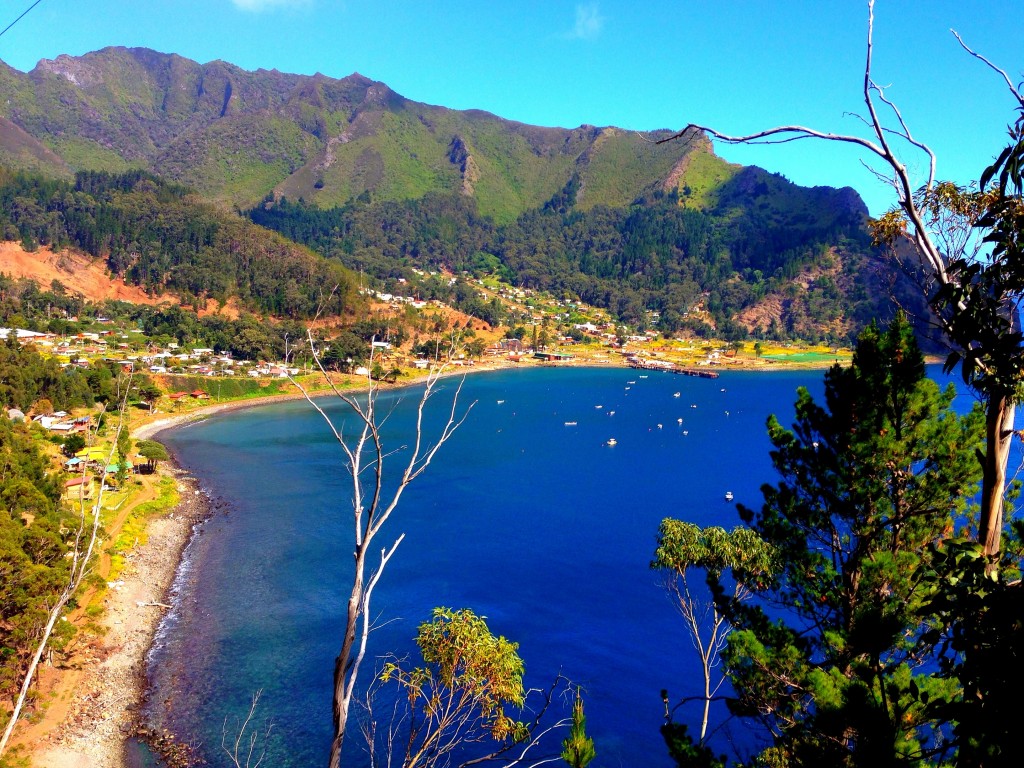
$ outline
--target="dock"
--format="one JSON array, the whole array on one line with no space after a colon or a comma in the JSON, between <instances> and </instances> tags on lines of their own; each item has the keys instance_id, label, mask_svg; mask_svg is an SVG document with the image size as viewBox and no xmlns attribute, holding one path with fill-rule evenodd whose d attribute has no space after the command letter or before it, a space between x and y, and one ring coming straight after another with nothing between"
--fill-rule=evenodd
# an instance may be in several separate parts
<instances>
[{"instance_id":1,"label":"dock","mask_svg":"<svg viewBox=\"0 0 1024 768\"><path fill-rule=\"evenodd\" d=\"M714 371L698 368L688 368L667 362L646 360L641 358L633 358L627 361L627 365L631 368L637 369L661 371L675 374L707 379L715 379L719 378L719 373Z\"/></svg>"}]
</instances>

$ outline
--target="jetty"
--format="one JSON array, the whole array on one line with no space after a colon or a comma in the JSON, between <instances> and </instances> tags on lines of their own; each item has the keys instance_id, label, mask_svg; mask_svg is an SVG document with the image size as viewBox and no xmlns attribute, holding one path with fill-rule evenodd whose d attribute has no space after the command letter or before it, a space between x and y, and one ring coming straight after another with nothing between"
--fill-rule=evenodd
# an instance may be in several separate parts
<instances>
[{"instance_id":1,"label":"jetty","mask_svg":"<svg viewBox=\"0 0 1024 768\"><path fill-rule=\"evenodd\" d=\"M666 361L653 360L636 357L632 357L627 360L627 364L630 368L648 370L663 371L663 372L708 379L718 379L720 373L702 368L688 368Z\"/></svg>"}]
</instances>

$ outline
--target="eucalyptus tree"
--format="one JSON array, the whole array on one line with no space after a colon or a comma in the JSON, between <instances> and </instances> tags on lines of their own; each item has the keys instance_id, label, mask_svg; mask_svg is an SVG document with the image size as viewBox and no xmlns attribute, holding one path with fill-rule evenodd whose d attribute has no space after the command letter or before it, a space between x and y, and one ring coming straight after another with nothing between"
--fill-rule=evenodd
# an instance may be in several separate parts
<instances>
[{"instance_id":1,"label":"eucalyptus tree","mask_svg":"<svg viewBox=\"0 0 1024 768\"><path fill-rule=\"evenodd\" d=\"M397 685L393 717L386 722L372 710L373 696L367 698L371 710L365 728L372 766L397 764L403 768L440 768L451 765L463 767L496 760L507 766L535 766L554 761L554 757L533 755L551 732L569 724L564 718L551 723L545 718L561 680L557 679L548 691L530 691L524 685L525 664L518 653L518 644L492 632L484 619L470 609L434 608L431 620L419 625L416 641L424 664L412 667L395 660L385 664L380 676L381 683ZM576 731L577 765L585 766L594 750L579 724ZM582 704L577 697L578 715L582 718Z\"/></svg>"},{"instance_id":2,"label":"eucalyptus tree","mask_svg":"<svg viewBox=\"0 0 1024 768\"><path fill-rule=\"evenodd\" d=\"M660 525L654 559L650 566L663 574L665 588L683 619L700 661L703 684L702 694L694 698L703 703L699 741L702 745L706 740L711 704L726 679L720 670L720 656L727 642L731 626L712 593L703 583L707 579L719 587L720 595L737 602L749 599L753 589L765 583L771 576L776 567L773 550L752 529L740 526L731 531L718 527L701 528L695 524L666 517ZM728 580L728 593L722 591L723 578ZM698 582L693 581L695 571ZM681 704L693 699L685 698Z\"/></svg>"}]
</instances>

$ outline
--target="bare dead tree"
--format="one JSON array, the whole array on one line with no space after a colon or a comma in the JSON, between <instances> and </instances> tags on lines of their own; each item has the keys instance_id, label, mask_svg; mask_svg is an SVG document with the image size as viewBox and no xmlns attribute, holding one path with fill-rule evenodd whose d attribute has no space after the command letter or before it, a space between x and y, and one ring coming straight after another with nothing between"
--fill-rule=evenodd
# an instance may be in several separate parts
<instances>
[{"instance_id":1,"label":"bare dead tree","mask_svg":"<svg viewBox=\"0 0 1024 768\"><path fill-rule=\"evenodd\" d=\"M38 642L28 664L11 714L0 741L0 757L4 754L23 709L38 667L46 651L55 626L62 617L68 604L93 570L93 557L100 542L101 516L104 488L104 475L100 479L100 485L95 504L89 505L85 489L88 478L87 467L83 464L77 510L77 525L68 554L70 564L66 582L48 610L46 622L41 629ZM131 379L129 374L123 392L119 392L118 422L103 470L112 463L117 448L118 438L123 430ZM105 407L97 418L97 429L104 413Z\"/></svg>"},{"instance_id":2,"label":"bare dead tree","mask_svg":"<svg viewBox=\"0 0 1024 768\"><path fill-rule=\"evenodd\" d=\"M234 768L259 768L266 756L266 742L272 731L273 725L268 723L262 733L257 729L250 729L257 710L262 693L261 688L253 694L249 710L241 721L236 723L234 739L229 742L229 738L226 719L222 729L222 735L221 746Z\"/></svg>"},{"instance_id":3,"label":"bare dead tree","mask_svg":"<svg viewBox=\"0 0 1024 768\"><path fill-rule=\"evenodd\" d=\"M327 381L332 394L346 406L345 412L357 425L354 436L346 435L344 430L302 384L292 377L292 382L324 420L345 457L352 488L353 579L346 606L345 626L341 649L335 661L333 708L334 735L329 764L331 768L338 768L346 729L360 669L365 657L372 621L370 610L372 595L388 563L404 538L404 532L381 548L376 562L370 562L374 541L398 507L406 489L426 470L440 449L463 423L474 403L459 411L459 400L464 378L456 385L447 409L447 419L431 441L425 433L424 418L428 404L439 392L439 383L449 369L458 338L453 336L446 352L440 345L423 384L417 407L412 443L392 450L385 446L381 430L389 414L378 412L379 385L371 376L374 352L372 343L365 390L361 396L342 391L328 375L311 333L306 332L316 366ZM385 486L392 458L399 459L396 484L392 489Z\"/></svg>"},{"instance_id":4,"label":"bare dead tree","mask_svg":"<svg viewBox=\"0 0 1024 768\"><path fill-rule=\"evenodd\" d=\"M973 319L977 306L968 306L971 276L970 259L978 253L968 253L971 243L982 239L962 228L954 238L942 227L947 220L940 210L955 210L965 196L950 196L950 185L936 183L936 158L929 146L915 137L897 105L885 95L885 87L875 81L872 74L874 0L867 0L868 17L863 92L866 116L859 116L871 137L823 131L800 125L784 125L741 136L729 135L710 127L691 123L681 131L661 141L690 140L704 133L729 144L781 144L808 138L848 144L872 157L882 170L868 166L876 176L890 183L896 195L896 209L875 222L876 239L892 243L898 240L909 242L938 289L928 298L944 332L955 346L959 357L969 362L979 374L970 381L985 403L987 424L985 453L979 457L983 468L982 494L977 536L987 556L994 559L1000 551L1009 450L1014 432L1015 405L1019 383L999 367L1009 365L1015 375L1020 364L1001 354L999 337L1016 331L1016 296L1011 288L1003 295L985 296L976 305L984 305L988 316L977 322L964 322L965 318ZM968 47L954 31L963 49L1002 77L1020 109L1024 110L1024 96L1002 69ZM907 150L926 161L927 171L923 181L916 182L899 154ZM965 219L972 226L981 218Z\"/></svg>"}]
</instances>

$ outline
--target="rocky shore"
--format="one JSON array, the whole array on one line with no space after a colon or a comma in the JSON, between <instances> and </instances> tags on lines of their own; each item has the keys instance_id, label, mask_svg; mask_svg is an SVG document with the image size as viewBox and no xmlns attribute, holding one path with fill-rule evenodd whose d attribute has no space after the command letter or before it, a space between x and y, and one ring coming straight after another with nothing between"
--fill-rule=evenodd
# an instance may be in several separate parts
<instances>
[{"instance_id":1,"label":"rocky shore","mask_svg":"<svg viewBox=\"0 0 1024 768\"><path fill-rule=\"evenodd\" d=\"M145 688L145 657L166 609L168 595L184 548L195 524L207 517L206 499L190 476L173 468L180 494L180 502L171 513L152 520L147 527L147 541L129 553L120 579L111 585L106 595L102 623L106 631L85 654L81 662L82 679L75 688L62 723L42 743L30 745L34 765L49 768L124 768L124 743L139 727L138 717Z\"/></svg>"}]
</instances>

